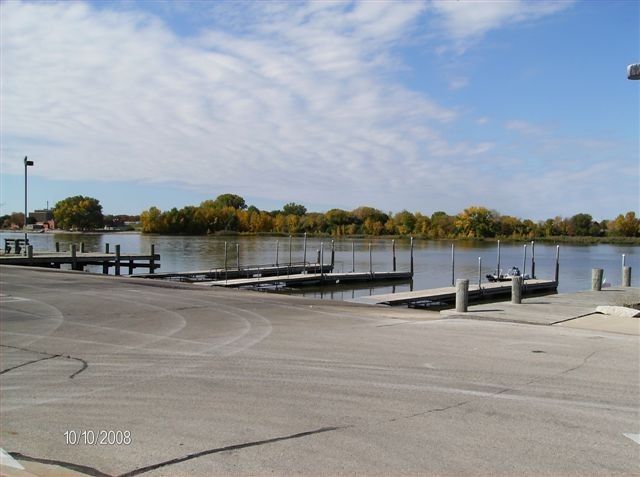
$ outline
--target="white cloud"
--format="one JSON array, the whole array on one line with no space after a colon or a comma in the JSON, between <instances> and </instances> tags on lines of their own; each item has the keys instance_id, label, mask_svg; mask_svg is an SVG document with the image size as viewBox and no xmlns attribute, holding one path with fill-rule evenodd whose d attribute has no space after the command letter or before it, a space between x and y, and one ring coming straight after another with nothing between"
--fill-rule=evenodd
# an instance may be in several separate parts
<instances>
[{"instance_id":1,"label":"white cloud","mask_svg":"<svg viewBox=\"0 0 640 477\"><path fill-rule=\"evenodd\" d=\"M546 133L546 130L544 128L523 120L513 119L515 120L510 120L505 123L505 128L508 130L515 131L523 134L528 135L538 136Z\"/></svg>"},{"instance_id":2,"label":"white cloud","mask_svg":"<svg viewBox=\"0 0 640 477\"><path fill-rule=\"evenodd\" d=\"M430 7L437 17L436 24L457 50L461 53L473 43L490 31L504 27L511 27L518 24L534 21L546 16L557 13L571 6L574 0L497 0L489 1L459 0L455 1L445 0L431 0ZM446 51L449 47L442 47L442 51Z\"/></svg>"}]
</instances>

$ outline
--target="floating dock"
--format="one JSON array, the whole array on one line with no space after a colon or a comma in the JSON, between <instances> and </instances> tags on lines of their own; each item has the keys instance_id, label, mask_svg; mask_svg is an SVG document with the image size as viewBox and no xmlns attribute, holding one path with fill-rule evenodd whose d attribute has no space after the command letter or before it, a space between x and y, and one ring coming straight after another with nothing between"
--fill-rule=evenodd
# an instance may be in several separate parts
<instances>
[{"instance_id":1,"label":"floating dock","mask_svg":"<svg viewBox=\"0 0 640 477\"><path fill-rule=\"evenodd\" d=\"M197 282L194 284L202 286L236 287L287 286L285 287L302 286L307 286L327 284L362 283L368 283L388 281L408 281L412 279L412 272L402 271L391 271L387 272L355 272L333 273L306 273L267 277L241 278L236 279L205 281Z\"/></svg>"},{"instance_id":2,"label":"floating dock","mask_svg":"<svg viewBox=\"0 0 640 477\"><path fill-rule=\"evenodd\" d=\"M381 304L393 306L404 305L419 307L435 303L455 303L456 287L447 287L388 294L373 295L358 298L354 301L371 304ZM468 301L477 301L511 296L512 282L508 282L497 282L482 284L482 286L474 285L469 285ZM523 283L523 294L535 294L556 292L559 283L553 280L529 279Z\"/></svg>"},{"instance_id":3,"label":"floating dock","mask_svg":"<svg viewBox=\"0 0 640 477\"><path fill-rule=\"evenodd\" d=\"M168 272L136 275L137 277L146 278L171 280L185 282L192 282L213 281L257 278L266 277L276 277L301 274L306 273L320 273L321 268L318 263L294 263L285 265L280 264L254 265L242 266L238 268L215 268L204 270L177 272ZM333 271L333 266L325 264L322 268L323 273L329 273Z\"/></svg>"}]
</instances>

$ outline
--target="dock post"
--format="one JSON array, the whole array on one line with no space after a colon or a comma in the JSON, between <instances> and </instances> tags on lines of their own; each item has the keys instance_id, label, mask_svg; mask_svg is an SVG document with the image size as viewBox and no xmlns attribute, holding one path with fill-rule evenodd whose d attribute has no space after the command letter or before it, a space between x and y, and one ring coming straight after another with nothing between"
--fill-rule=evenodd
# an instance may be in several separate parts
<instances>
[{"instance_id":1,"label":"dock post","mask_svg":"<svg viewBox=\"0 0 640 477\"><path fill-rule=\"evenodd\" d=\"M86 243L82 242L80 244L80 253L85 253L85 244Z\"/></svg>"},{"instance_id":2,"label":"dock post","mask_svg":"<svg viewBox=\"0 0 640 477\"><path fill-rule=\"evenodd\" d=\"M372 263L372 245L370 241L368 245L369 253L369 273L372 274L373 274Z\"/></svg>"},{"instance_id":3,"label":"dock post","mask_svg":"<svg viewBox=\"0 0 640 477\"><path fill-rule=\"evenodd\" d=\"M452 243L451 248L451 285L454 286L455 284L455 244Z\"/></svg>"},{"instance_id":4,"label":"dock post","mask_svg":"<svg viewBox=\"0 0 640 477\"><path fill-rule=\"evenodd\" d=\"M355 241L352 240L352 272L355 272Z\"/></svg>"},{"instance_id":5,"label":"dock post","mask_svg":"<svg viewBox=\"0 0 640 477\"><path fill-rule=\"evenodd\" d=\"M497 262L496 275L499 280L501 274L500 271L500 240L498 240L497 243Z\"/></svg>"},{"instance_id":6,"label":"dock post","mask_svg":"<svg viewBox=\"0 0 640 477\"><path fill-rule=\"evenodd\" d=\"M331 269L332 273L334 271L335 261L335 247L334 240L332 240L331 243Z\"/></svg>"},{"instance_id":7,"label":"dock post","mask_svg":"<svg viewBox=\"0 0 640 477\"><path fill-rule=\"evenodd\" d=\"M105 243L105 253L108 254L109 252L109 243Z\"/></svg>"},{"instance_id":8,"label":"dock post","mask_svg":"<svg viewBox=\"0 0 640 477\"><path fill-rule=\"evenodd\" d=\"M134 268L134 260L132 259L131 258L128 262L128 274L131 275L133 274Z\"/></svg>"},{"instance_id":9,"label":"dock post","mask_svg":"<svg viewBox=\"0 0 640 477\"><path fill-rule=\"evenodd\" d=\"M526 273L527 252L527 244L524 244L523 251L523 268L522 273L523 279L524 281L524 276Z\"/></svg>"},{"instance_id":10,"label":"dock post","mask_svg":"<svg viewBox=\"0 0 640 477\"><path fill-rule=\"evenodd\" d=\"M318 267L320 263L321 259L321 253L320 249L317 249L316 252L316 266L314 269L314 273L317 273Z\"/></svg>"},{"instance_id":11,"label":"dock post","mask_svg":"<svg viewBox=\"0 0 640 477\"><path fill-rule=\"evenodd\" d=\"M120 275L120 264L121 266L120 257L120 245L118 244L116 245L115 246L115 275L118 276Z\"/></svg>"},{"instance_id":12,"label":"dock post","mask_svg":"<svg viewBox=\"0 0 640 477\"><path fill-rule=\"evenodd\" d=\"M556 247L556 258L555 269L554 280L557 286L559 282L559 263L560 247L558 244Z\"/></svg>"},{"instance_id":13,"label":"dock post","mask_svg":"<svg viewBox=\"0 0 640 477\"><path fill-rule=\"evenodd\" d=\"M323 268L324 256L324 244L322 241L320 244L320 261L319 259L320 265L320 272L322 278L324 272Z\"/></svg>"},{"instance_id":14,"label":"dock post","mask_svg":"<svg viewBox=\"0 0 640 477\"><path fill-rule=\"evenodd\" d=\"M533 279L537 278L535 276L535 250L534 245L535 247L535 242L531 240L531 255L532 253L531 262L531 278Z\"/></svg>"},{"instance_id":15,"label":"dock post","mask_svg":"<svg viewBox=\"0 0 640 477\"><path fill-rule=\"evenodd\" d=\"M511 303L516 304L521 304L522 300L522 292L523 276L513 276L512 279Z\"/></svg>"},{"instance_id":16,"label":"dock post","mask_svg":"<svg viewBox=\"0 0 640 477\"><path fill-rule=\"evenodd\" d=\"M303 270L306 274L306 264L307 258L306 260L307 250L307 232L304 233L303 246Z\"/></svg>"},{"instance_id":17,"label":"dock post","mask_svg":"<svg viewBox=\"0 0 640 477\"><path fill-rule=\"evenodd\" d=\"M458 279L456 283L456 312L467 312L468 306L469 279Z\"/></svg>"},{"instance_id":18,"label":"dock post","mask_svg":"<svg viewBox=\"0 0 640 477\"><path fill-rule=\"evenodd\" d=\"M60 244L57 240L55 243L55 250L56 252L60 252Z\"/></svg>"},{"instance_id":19,"label":"dock post","mask_svg":"<svg viewBox=\"0 0 640 477\"><path fill-rule=\"evenodd\" d=\"M395 273L396 269L396 248L395 239L393 239L392 242L392 269Z\"/></svg>"},{"instance_id":20,"label":"dock post","mask_svg":"<svg viewBox=\"0 0 640 477\"><path fill-rule=\"evenodd\" d=\"M70 252L72 260L72 270L76 270L77 269L76 252L77 252L75 243L72 243L70 246Z\"/></svg>"},{"instance_id":21,"label":"dock post","mask_svg":"<svg viewBox=\"0 0 640 477\"><path fill-rule=\"evenodd\" d=\"M27 245L27 257L29 258L33 258L33 246L31 245Z\"/></svg>"},{"instance_id":22,"label":"dock post","mask_svg":"<svg viewBox=\"0 0 640 477\"><path fill-rule=\"evenodd\" d=\"M291 267L292 263L292 236L290 233L289 238L289 267Z\"/></svg>"},{"instance_id":23,"label":"dock post","mask_svg":"<svg viewBox=\"0 0 640 477\"><path fill-rule=\"evenodd\" d=\"M626 254L622 254L622 267L625 267L626 265Z\"/></svg>"},{"instance_id":24,"label":"dock post","mask_svg":"<svg viewBox=\"0 0 640 477\"><path fill-rule=\"evenodd\" d=\"M276 258L275 262L276 268L279 267L279 240L276 240Z\"/></svg>"},{"instance_id":25,"label":"dock post","mask_svg":"<svg viewBox=\"0 0 640 477\"><path fill-rule=\"evenodd\" d=\"M591 290L594 291L601 291L603 275L603 269L598 268L594 268L593 270L592 268L592 283Z\"/></svg>"},{"instance_id":26,"label":"dock post","mask_svg":"<svg viewBox=\"0 0 640 477\"><path fill-rule=\"evenodd\" d=\"M482 258L480 257L478 257L478 288L479 292L481 292L482 272Z\"/></svg>"},{"instance_id":27,"label":"dock post","mask_svg":"<svg viewBox=\"0 0 640 477\"><path fill-rule=\"evenodd\" d=\"M630 287L631 285L631 267L629 266L624 266L622 272L622 286L625 287Z\"/></svg>"},{"instance_id":28,"label":"dock post","mask_svg":"<svg viewBox=\"0 0 640 477\"><path fill-rule=\"evenodd\" d=\"M236 262L238 274L239 277L240 275L240 254L239 243L236 243Z\"/></svg>"},{"instance_id":29,"label":"dock post","mask_svg":"<svg viewBox=\"0 0 640 477\"><path fill-rule=\"evenodd\" d=\"M414 239L412 236L410 239L410 269L411 277L413 277L414 271L414 254L413 256L414 250Z\"/></svg>"},{"instance_id":30,"label":"dock post","mask_svg":"<svg viewBox=\"0 0 640 477\"><path fill-rule=\"evenodd\" d=\"M149 273L154 275L155 271L155 244L151 244L150 246L150 250L151 256L149 263Z\"/></svg>"}]
</instances>

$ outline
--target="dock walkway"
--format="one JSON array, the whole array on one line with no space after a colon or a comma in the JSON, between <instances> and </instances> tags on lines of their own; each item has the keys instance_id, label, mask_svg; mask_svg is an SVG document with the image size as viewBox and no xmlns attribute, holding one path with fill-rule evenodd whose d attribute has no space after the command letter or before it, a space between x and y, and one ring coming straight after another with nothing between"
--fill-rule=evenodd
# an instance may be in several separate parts
<instances>
[{"instance_id":1,"label":"dock walkway","mask_svg":"<svg viewBox=\"0 0 640 477\"><path fill-rule=\"evenodd\" d=\"M394 306L399 305L416 305L425 304L429 302L438 302L451 303L455 302L456 288L451 286L439 288L387 294L373 295L365 297L360 297L356 299L357 302L370 304L382 304ZM511 295L512 282L494 282L485 284L480 287L477 285L469 285L469 301L491 298L495 298L503 296L507 297ZM529 294L551 292L557 290L557 282L551 280L531 279L525 281L523 288L524 294Z\"/></svg>"}]
</instances>

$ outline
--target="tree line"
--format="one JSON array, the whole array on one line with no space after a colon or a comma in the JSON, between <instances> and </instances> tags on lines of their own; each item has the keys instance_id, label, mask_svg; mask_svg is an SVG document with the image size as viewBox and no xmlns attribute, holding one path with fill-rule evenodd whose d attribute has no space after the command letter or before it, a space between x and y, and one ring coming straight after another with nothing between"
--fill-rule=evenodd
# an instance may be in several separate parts
<instances>
[{"instance_id":1,"label":"tree line","mask_svg":"<svg viewBox=\"0 0 640 477\"><path fill-rule=\"evenodd\" d=\"M293 202L285 204L281 210L266 211L247 205L243 197L233 194L223 194L212 200L206 200L197 206L189 206L162 211L156 207L143 211L140 216L122 215L102 215L102 207L97 199L81 196L69 197L55 204L53 211L56 227L69 230L93 230L105 227L120 227L126 222L139 221L142 233L198 235L228 232L262 234L308 234L342 236L379 236L383 235L412 236L434 239L475 238L611 237L640 237L640 221L633 210L609 220L595 221L590 214L580 213L568 218L556 217L537 222L507 215L501 215L497 211L480 206L472 206L453 216L439 210L429 215L405 210L395 213L382 211L365 205L352 210L335 208L323 213L308 212L305 206ZM14 213L0 218L0 222L5 228L14 225L21 226L25 219L22 213Z\"/></svg>"}]
</instances>

